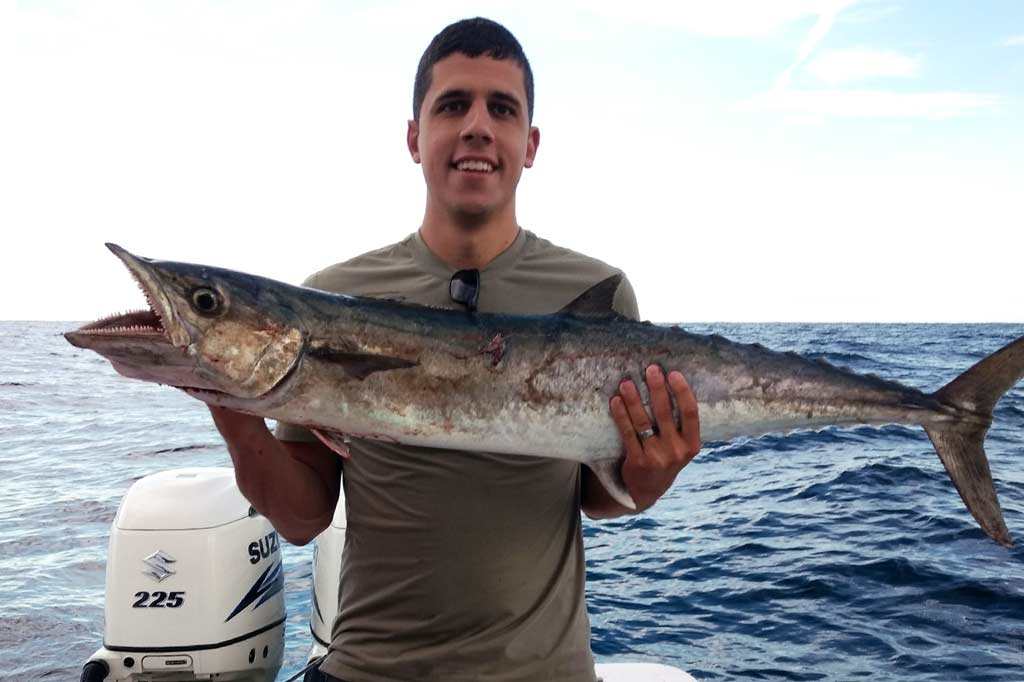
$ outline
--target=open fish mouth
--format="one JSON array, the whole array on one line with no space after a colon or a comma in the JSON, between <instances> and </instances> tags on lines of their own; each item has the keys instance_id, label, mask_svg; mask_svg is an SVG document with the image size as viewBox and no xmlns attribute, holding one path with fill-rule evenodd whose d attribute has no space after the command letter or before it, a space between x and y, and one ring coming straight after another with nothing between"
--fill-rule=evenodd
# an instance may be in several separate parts
<instances>
[{"instance_id":1,"label":"open fish mouth","mask_svg":"<svg viewBox=\"0 0 1024 682\"><path fill-rule=\"evenodd\" d=\"M123 262L145 298L148 308L107 316L65 334L65 338L73 345L98 352L111 362L115 370L125 376L179 388L209 403L212 397L233 396L246 399L261 398L291 373L301 355L305 337L301 331L258 318L251 329L243 314L242 322L226 315L229 305L217 282L216 270L184 264L139 257L114 244L108 243L107 248Z\"/></svg>"},{"instance_id":2,"label":"open fish mouth","mask_svg":"<svg viewBox=\"0 0 1024 682\"><path fill-rule=\"evenodd\" d=\"M133 279L143 295L148 307L107 316L82 326L76 332L95 334L107 334L121 336L167 336L162 316L154 304L154 297L149 288L157 289L152 284L148 288L142 277L143 270L141 260L115 244L107 243L106 246L125 263Z\"/></svg>"},{"instance_id":3,"label":"open fish mouth","mask_svg":"<svg viewBox=\"0 0 1024 682\"><path fill-rule=\"evenodd\" d=\"M108 359L117 372L125 376L175 387L211 390L217 387L197 373L196 361L189 349L191 341L188 330L179 321L167 295L163 290L150 260L136 256L114 244L106 245L124 263L144 297L148 308L128 311L103 317L64 334L65 338L76 347L94 350Z\"/></svg>"},{"instance_id":4,"label":"open fish mouth","mask_svg":"<svg viewBox=\"0 0 1024 682\"><path fill-rule=\"evenodd\" d=\"M84 325L78 329L67 334L68 340L74 343L74 338L92 337L98 341L102 337L155 342L164 341L182 349L190 343L189 335L177 321L173 308L152 271L148 259L137 257L114 243L105 244L125 265L146 300L147 308L110 315Z\"/></svg>"}]
</instances>

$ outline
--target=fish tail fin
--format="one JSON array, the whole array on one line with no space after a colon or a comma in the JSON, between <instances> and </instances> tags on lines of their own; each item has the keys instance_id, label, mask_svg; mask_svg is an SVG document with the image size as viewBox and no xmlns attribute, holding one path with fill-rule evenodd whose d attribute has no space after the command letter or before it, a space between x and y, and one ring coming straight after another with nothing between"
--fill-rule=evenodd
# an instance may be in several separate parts
<instances>
[{"instance_id":1,"label":"fish tail fin","mask_svg":"<svg viewBox=\"0 0 1024 682\"><path fill-rule=\"evenodd\" d=\"M631 510L636 510L636 505L626 487L621 474L621 458L606 459L586 464L593 472L607 492L615 501Z\"/></svg>"},{"instance_id":2,"label":"fish tail fin","mask_svg":"<svg viewBox=\"0 0 1024 682\"><path fill-rule=\"evenodd\" d=\"M950 477L966 505L985 533L1004 547L1013 545L1001 511L984 448L984 439L991 422L995 405L1002 396L1024 376L1024 336L980 361L944 387L931 396L938 401L975 415L973 419L926 425L925 429Z\"/></svg>"},{"instance_id":3,"label":"fish tail fin","mask_svg":"<svg viewBox=\"0 0 1024 682\"><path fill-rule=\"evenodd\" d=\"M964 428L954 425L946 427L925 426L926 431L949 475L965 504L984 532L1001 545L1009 547L1013 544L1004 520L996 493L983 443L987 427L983 426Z\"/></svg>"}]
</instances>

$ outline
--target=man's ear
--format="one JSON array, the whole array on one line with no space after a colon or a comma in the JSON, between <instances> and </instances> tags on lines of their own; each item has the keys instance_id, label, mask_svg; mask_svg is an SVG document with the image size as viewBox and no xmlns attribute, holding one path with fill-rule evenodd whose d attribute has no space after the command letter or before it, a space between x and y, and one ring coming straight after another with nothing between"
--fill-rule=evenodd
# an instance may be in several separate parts
<instances>
[{"instance_id":1,"label":"man's ear","mask_svg":"<svg viewBox=\"0 0 1024 682\"><path fill-rule=\"evenodd\" d=\"M528 138L528 144L526 152L526 156L524 166L527 168L532 168L536 154L539 146L540 138L539 128L535 127L531 127Z\"/></svg>"},{"instance_id":2,"label":"man's ear","mask_svg":"<svg viewBox=\"0 0 1024 682\"><path fill-rule=\"evenodd\" d=\"M418 137L419 133L418 128L418 123L414 120L408 120L407 139L407 144L410 155L412 159L416 164L420 163L420 155L418 145Z\"/></svg>"}]
</instances>

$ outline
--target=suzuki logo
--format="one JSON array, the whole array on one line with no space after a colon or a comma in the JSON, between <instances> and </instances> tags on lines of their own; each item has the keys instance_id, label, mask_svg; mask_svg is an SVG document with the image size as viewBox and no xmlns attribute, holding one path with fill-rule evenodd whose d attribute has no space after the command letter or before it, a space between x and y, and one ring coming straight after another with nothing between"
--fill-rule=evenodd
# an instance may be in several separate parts
<instances>
[{"instance_id":1,"label":"suzuki logo","mask_svg":"<svg viewBox=\"0 0 1024 682\"><path fill-rule=\"evenodd\" d=\"M251 587L246 594L226 619L225 624L249 606L255 603L254 610L282 591L284 586L283 579L283 564L279 562L268 567Z\"/></svg>"},{"instance_id":2,"label":"suzuki logo","mask_svg":"<svg viewBox=\"0 0 1024 682\"><path fill-rule=\"evenodd\" d=\"M148 568L142 572L153 578L159 583L176 572L169 566L177 561L165 553L161 550L158 551L144 559L143 562Z\"/></svg>"}]
</instances>

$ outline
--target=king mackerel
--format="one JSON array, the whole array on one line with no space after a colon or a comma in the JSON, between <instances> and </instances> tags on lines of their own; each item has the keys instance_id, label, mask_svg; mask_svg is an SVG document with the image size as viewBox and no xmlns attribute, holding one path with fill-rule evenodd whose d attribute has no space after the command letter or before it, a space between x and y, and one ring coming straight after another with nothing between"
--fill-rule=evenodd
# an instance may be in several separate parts
<instances>
[{"instance_id":1,"label":"king mackerel","mask_svg":"<svg viewBox=\"0 0 1024 682\"><path fill-rule=\"evenodd\" d=\"M150 309L106 318L64 335L71 344L99 352L124 376L177 387L205 403L308 427L332 449L345 456L348 437L385 439L420 446L478 451L485 441L489 451L575 460L589 466L618 502L633 507L619 472L623 446L606 401L623 377L640 376L651 363L682 370L701 406L701 432L708 441L838 425L916 424L924 427L958 492L984 532L999 544L1011 545L983 447L996 401L1024 375L1024 336L984 359L933 394L788 353L621 318L610 309L618 276L597 284L557 314L529 316L461 312L327 293L215 267L142 258L110 243L145 293Z\"/></svg>"}]
</instances>

